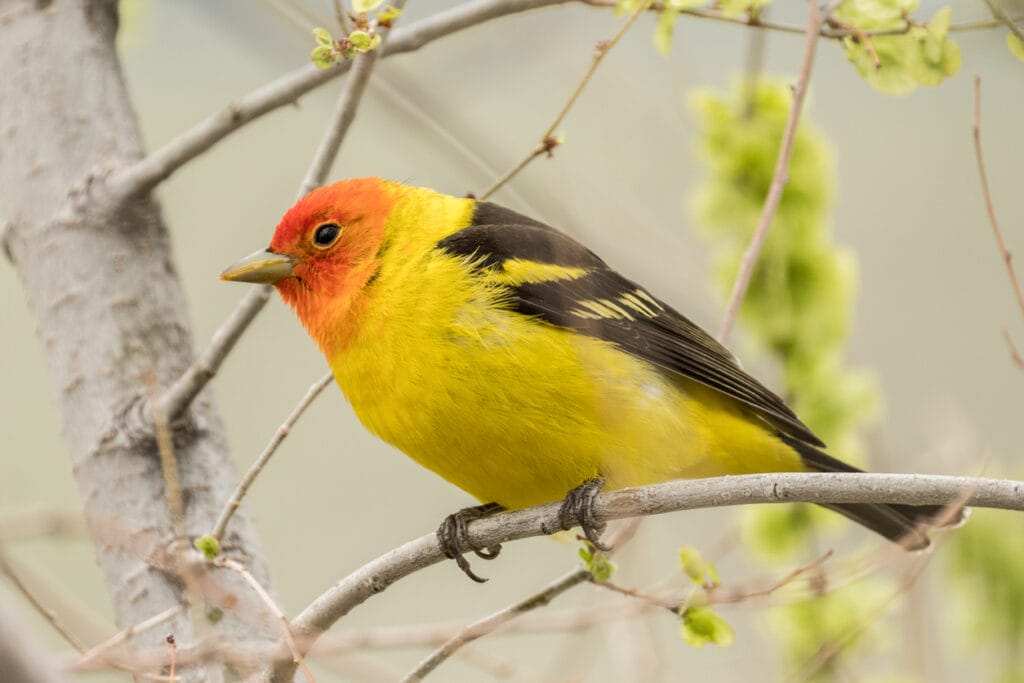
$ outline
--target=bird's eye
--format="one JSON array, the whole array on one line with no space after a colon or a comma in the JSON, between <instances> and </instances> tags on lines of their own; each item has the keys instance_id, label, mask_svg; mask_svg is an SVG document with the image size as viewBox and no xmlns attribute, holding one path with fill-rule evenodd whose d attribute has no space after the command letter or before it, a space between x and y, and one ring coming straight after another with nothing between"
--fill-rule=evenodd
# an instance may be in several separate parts
<instances>
[{"instance_id":1,"label":"bird's eye","mask_svg":"<svg viewBox=\"0 0 1024 683\"><path fill-rule=\"evenodd\" d=\"M333 244L337 239L341 232L341 226L333 223L328 223L320 226L316 229L313 238L314 245L321 248L326 248Z\"/></svg>"}]
</instances>

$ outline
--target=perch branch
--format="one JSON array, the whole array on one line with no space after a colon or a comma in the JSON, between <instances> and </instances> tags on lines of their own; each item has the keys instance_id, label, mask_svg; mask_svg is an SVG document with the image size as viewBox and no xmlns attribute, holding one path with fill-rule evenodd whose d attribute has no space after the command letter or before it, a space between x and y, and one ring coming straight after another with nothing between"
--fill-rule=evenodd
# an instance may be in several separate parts
<instances>
[{"instance_id":1,"label":"perch branch","mask_svg":"<svg viewBox=\"0 0 1024 683\"><path fill-rule=\"evenodd\" d=\"M829 503L896 503L912 505L939 505L958 504L1024 511L1024 481L935 475L847 473L776 473L676 481L600 494L595 501L595 510L599 521L666 513L679 510L763 503L798 502ZM292 626L304 648L311 647L320 634L353 609L400 579L444 559L437 543L435 534L431 533L394 549L365 565L337 583L317 598L293 620ZM485 547L531 536L543 535L542 529L556 527L559 504L551 504L505 513L472 522L468 527L468 545ZM278 668L274 680L287 681L293 670Z\"/></svg>"}]
</instances>

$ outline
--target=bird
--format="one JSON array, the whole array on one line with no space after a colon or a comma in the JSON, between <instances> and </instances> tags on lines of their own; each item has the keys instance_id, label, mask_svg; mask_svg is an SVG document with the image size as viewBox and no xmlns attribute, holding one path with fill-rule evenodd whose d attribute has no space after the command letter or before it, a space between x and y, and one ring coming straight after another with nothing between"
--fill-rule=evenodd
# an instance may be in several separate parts
<instances>
[{"instance_id":1,"label":"bird","mask_svg":"<svg viewBox=\"0 0 1024 683\"><path fill-rule=\"evenodd\" d=\"M482 581L462 555L470 550L490 560L501 547L475 548L466 541L466 524L484 515L562 500L559 521L564 530L575 520L591 543L604 550L592 501L598 492L677 479L768 472L859 472L825 452L825 445L778 396L742 369L735 355L692 321L562 231L496 204L371 177L342 180L309 192L284 214L268 245L223 271L222 280L273 284L324 354L340 387L362 424L371 432L481 502L446 517L437 532L442 551L475 580ZM843 503L826 506L909 550L928 546L923 527L943 513L940 506Z\"/></svg>"}]
</instances>

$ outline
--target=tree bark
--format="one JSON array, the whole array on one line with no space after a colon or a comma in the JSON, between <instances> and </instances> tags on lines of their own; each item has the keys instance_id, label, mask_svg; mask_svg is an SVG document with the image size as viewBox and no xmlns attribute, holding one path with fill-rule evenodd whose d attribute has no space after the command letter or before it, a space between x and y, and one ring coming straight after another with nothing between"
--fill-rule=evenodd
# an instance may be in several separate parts
<instances>
[{"instance_id":1,"label":"tree bark","mask_svg":"<svg viewBox=\"0 0 1024 683\"><path fill-rule=\"evenodd\" d=\"M180 580L154 563L173 536L161 466L151 428L142 408L187 368L193 353L189 318L160 209L149 193L114 203L103 185L106 176L143 156L137 121L125 86L115 48L118 14L115 0L0 0L0 188L6 213L5 251L17 270L46 355L74 475L119 625L126 627L187 600ZM211 529L237 478L227 451L221 420L208 392L204 392L184 418L173 425L173 440L184 504L184 527L190 538ZM216 632L234 640L277 638L277 626L258 619L242 619L207 609L200 623L193 623L186 611L162 630L138 636L139 647L154 647L173 631L179 645L193 641L197 632ZM241 553L253 573L266 585L267 575L256 534L246 517L235 517L224 542ZM251 594L231 573L219 572L215 578L230 594L248 601Z\"/></svg>"}]
</instances>

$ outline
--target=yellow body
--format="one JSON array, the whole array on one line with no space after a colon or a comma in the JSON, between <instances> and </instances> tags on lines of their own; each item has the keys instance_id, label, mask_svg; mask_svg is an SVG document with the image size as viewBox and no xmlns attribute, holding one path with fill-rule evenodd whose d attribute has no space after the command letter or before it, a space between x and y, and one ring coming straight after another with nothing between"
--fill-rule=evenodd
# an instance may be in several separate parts
<instances>
[{"instance_id":1,"label":"yellow body","mask_svg":"<svg viewBox=\"0 0 1024 683\"><path fill-rule=\"evenodd\" d=\"M660 369L601 340L524 316L507 308L499 282L579 277L577 269L527 262L507 262L502 273L483 277L471 259L456 257L433 248L438 241L470 224L475 202L397 185L385 184L395 203L383 231L388 248L370 285L351 294L341 330L326 330L306 321L323 348L339 384L364 426L426 467L481 500L515 508L557 500L586 479L601 476L611 489L678 478L805 469L797 453L773 435L769 426L740 403L698 383Z\"/></svg>"}]
</instances>

